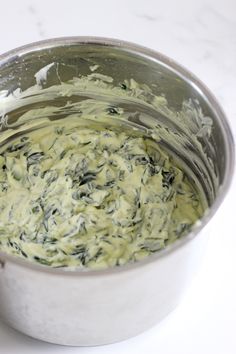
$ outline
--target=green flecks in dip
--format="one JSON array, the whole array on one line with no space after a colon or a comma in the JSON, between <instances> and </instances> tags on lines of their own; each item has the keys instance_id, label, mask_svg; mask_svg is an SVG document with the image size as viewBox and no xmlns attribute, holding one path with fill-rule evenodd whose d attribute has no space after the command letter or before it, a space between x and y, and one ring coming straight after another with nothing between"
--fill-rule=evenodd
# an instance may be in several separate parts
<instances>
[{"instance_id":1,"label":"green flecks in dip","mask_svg":"<svg viewBox=\"0 0 236 354\"><path fill-rule=\"evenodd\" d=\"M106 268L139 260L163 248L187 232L203 213L199 195L181 171L167 154L149 137L131 135L125 132L103 127L99 129L82 127L67 119L51 123L44 127L24 134L5 145L0 152L0 247L2 251L22 257L31 261L54 267Z\"/></svg>"}]
</instances>

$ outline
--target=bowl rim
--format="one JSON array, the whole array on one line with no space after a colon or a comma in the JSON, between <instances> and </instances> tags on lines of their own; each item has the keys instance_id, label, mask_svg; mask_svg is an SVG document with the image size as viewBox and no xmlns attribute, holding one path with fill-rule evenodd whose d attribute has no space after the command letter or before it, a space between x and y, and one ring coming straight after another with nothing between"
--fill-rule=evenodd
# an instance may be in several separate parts
<instances>
[{"instance_id":1,"label":"bowl rim","mask_svg":"<svg viewBox=\"0 0 236 354\"><path fill-rule=\"evenodd\" d=\"M128 263L121 266L110 267L103 269L83 269L77 268L73 269L69 268L55 268L38 264L0 251L0 269L5 267L9 263L34 271L53 275L76 276L102 276L134 270L160 260L161 258L169 256L187 244L194 239L212 218L223 201L230 187L233 178L235 157L235 152L234 141L231 129L229 123L223 110L210 90L191 72L177 62L157 51L143 46L126 41L112 38L88 36L72 36L66 37L53 38L35 42L21 46L0 55L0 77L1 75L1 67L9 61L12 61L31 52L63 46L82 45L94 45L114 48L143 57L149 60L160 63L168 69L176 74L191 85L202 95L211 109L215 116L221 129L224 140L226 151L226 161L225 176L222 185L220 186L218 194L208 212L202 217L200 221L196 222L191 231L185 236L177 240L163 249L143 259L133 263Z\"/></svg>"}]
</instances>

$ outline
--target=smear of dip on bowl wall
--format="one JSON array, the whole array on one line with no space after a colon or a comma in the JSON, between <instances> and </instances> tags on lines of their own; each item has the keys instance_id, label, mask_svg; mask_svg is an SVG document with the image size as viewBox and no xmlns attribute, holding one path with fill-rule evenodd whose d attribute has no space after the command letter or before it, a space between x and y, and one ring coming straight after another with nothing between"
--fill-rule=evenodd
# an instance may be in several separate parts
<instances>
[{"instance_id":1,"label":"smear of dip on bowl wall","mask_svg":"<svg viewBox=\"0 0 236 354\"><path fill-rule=\"evenodd\" d=\"M185 284L196 267L205 238L194 238L217 208L229 183L229 173L233 158L231 137L222 112L206 89L191 75L168 59L148 50L118 41L93 39L58 39L23 48L2 58L0 69L1 98L0 103L1 125L0 148L0 249L4 275L0 278L0 315L14 327L35 337L57 343L79 345L103 344L126 338L143 330L159 320L174 307ZM117 320L116 324L110 322L113 317ZM53 310L49 305L53 298ZM42 321L48 323L42 329ZM46 291L40 292L39 285ZM31 277L35 272L35 282Z\"/></svg>"}]
</instances>

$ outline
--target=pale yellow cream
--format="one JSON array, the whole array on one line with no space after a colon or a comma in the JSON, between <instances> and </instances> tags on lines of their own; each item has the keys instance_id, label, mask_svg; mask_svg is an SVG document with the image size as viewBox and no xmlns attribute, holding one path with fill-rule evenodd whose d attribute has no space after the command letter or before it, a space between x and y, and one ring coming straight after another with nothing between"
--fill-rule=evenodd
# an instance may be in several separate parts
<instances>
[{"instance_id":1,"label":"pale yellow cream","mask_svg":"<svg viewBox=\"0 0 236 354\"><path fill-rule=\"evenodd\" d=\"M0 157L0 248L7 253L16 255L35 262L54 267L71 267L104 268L136 261L161 249L186 233L201 216L203 212L200 196L172 158L149 136L116 127L107 128L103 125L89 128L82 125L83 114L78 120L74 117L51 122L43 119L41 127L32 131L23 132L1 148ZM115 113L109 110L108 114Z\"/></svg>"}]
</instances>

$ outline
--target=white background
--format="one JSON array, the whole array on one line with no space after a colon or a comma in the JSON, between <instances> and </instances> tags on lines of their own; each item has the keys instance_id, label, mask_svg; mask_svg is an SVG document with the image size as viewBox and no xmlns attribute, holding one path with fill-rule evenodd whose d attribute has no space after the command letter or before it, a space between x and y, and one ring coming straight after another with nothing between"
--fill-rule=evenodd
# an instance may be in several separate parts
<instances>
[{"instance_id":1,"label":"white background","mask_svg":"<svg viewBox=\"0 0 236 354\"><path fill-rule=\"evenodd\" d=\"M30 42L52 37L76 35L91 35L112 37L132 41L159 51L171 57L195 73L211 90L216 96L226 112L236 137L236 0L130 0L68 0L64 1L56 0L1 0L0 37L0 53ZM0 354L28 353L73 354L77 353L90 354L120 353L125 354L155 353L166 354L236 354L236 234L235 230L236 210L235 201L236 185L235 180L228 196L216 216L212 221L213 231L202 268L189 289L181 305L159 325L132 339L116 344L102 347L82 348L65 347L52 345L31 339L11 329L0 323Z\"/></svg>"}]
</instances>

